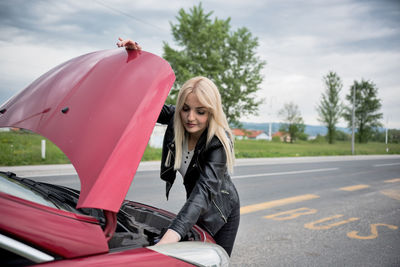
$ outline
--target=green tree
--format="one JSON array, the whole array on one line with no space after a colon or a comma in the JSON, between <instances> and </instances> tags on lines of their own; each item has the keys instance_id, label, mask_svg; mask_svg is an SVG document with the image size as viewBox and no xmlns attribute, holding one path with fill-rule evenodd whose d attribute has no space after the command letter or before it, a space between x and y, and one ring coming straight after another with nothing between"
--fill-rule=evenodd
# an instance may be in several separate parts
<instances>
[{"instance_id":1,"label":"green tree","mask_svg":"<svg viewBox=\"0 0 400 267\"><path fill-rule=\"evenodd\" d=\"M318 120L326 125L328 131L327 136L328 141L331 145L334 142L336 133L336 125L341 117L342 116L343 106L340 101L339 94L343 86L340 77L336 73L331 71L324 77L324 81L326 88L325 92L322 95L321 101L317 107L317 111L319 116Z\"/></svg>"},{"instance_id":2,"label":"green tree","mask_svg":"<svg viewBox=\"0 0 400 267\"><path fill-rule=\"evenodd\" d=\"M305 126L300 111L297 105L292 102L288 103L285 103L283 108L279 111L278 115L283 119L283 122L280 127L280 131L282 131L288 133L290 137L290 142L293 143L303 132L304 134Z\"/></svg>"},{"instance_id":3,"label":"green tree","mask_svg":"<svg viewBox=\"0 0 400 267\"><path fill-rule=\"evenodd\" d=\"M258 39L251 34L247 28L243 27L234 31L230 31L230 18L225 20L216 18L211 19L212 12L205 13L200 3L192 8L187 12L180 8L177 18L177 24L171 24L173 39L179 48L175 49L164 41L164 58L170 63L176 74L176 81L167 101L171 104L175 103L178 90L185 81L195 76L205 76L211 79L217 86L221 94L224 110L230 123L240 125L238 121L240 117L244 115L257 114L258 108L262 101L254 95L260 88L263 78L261 71L266 63L257 56Z\"/></svg>"},{"instance_id":4,"label":"green tree","mask_svg":"<svg viewBox=\"0 0 400 267\"><path fill-rule=\"evenodd\" d=\"M350 93L345 97L349 101L349 105L345 107L345 110L343 114L344 119L347 121L350 128L352 127L352 115L353 101L354 89L355 91L355 128L357 129L356 136L359 143L367 143L371 135L375 128L383 126L379 120L382 118L383 114L379 112L381 106L381 100L377 97L378 89L374 83L367 81L362 80L361 82L354 81L354 83L350 89Z\"/></svg>"},{"instance_id":5,"label":"green tree","mask_svg":"<svg viewBox=\"0 0 400 267\"><path fill-rule=\"evenodd\" d=\"M388 142L391 143L400 143L400 130L396 129L389 129L388 132Z\"/></svg>"},{"instance_id":6,"label":"green tree","mask_svg":"<svg viewBox=\"0 0 400 267\"><path fill-rule=\"evenodd\" d=\"M303 141L307 141L309 137L309 135L304 132L303 132L298 135L298 139Z\"/></svg>"},{"instance_id":7,"label":"green tree","mask_svg":"<svg viewBox=\"0 0 400 267\"><path fill-rule=\"evenodd\" d=\"M373 141L374 142L385 142L385 139L386 135L385 131L380 128L374 128L371 132L371 134L369 140Z\"/></svg>"},{"instance_id":8,"label":"green tree","mask_svg":"<svg viewBox=\"0 0 400 267\"><path fill-rule=\"evenodd\" d=\"M338 130L336 130L335 139L339 141L350 141L351 139L351 135L342 131Z\"/></svg>"}]
</instances>

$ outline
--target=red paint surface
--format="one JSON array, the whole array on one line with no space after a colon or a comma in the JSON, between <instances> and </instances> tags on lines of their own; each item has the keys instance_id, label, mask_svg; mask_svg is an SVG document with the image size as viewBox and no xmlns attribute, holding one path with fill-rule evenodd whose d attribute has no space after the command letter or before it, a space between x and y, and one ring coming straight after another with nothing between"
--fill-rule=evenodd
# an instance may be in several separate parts
<instances>
[{"instance_id":1,"label":"red paint surface","mask_svg":"<svg viewBox=\"0 0 400 267\"><path fill-rule=\"evenodd\" d=\"M0 108L4 112L0 113L0 126L24 128L45 136L62 149L69 158L76 169L81 181L81 195L78 206L104 209L117 212L128 190L162 106L174 81L175 77L172 70L166 61L149 53L116 49L88 54L71 60L49 71ZM0 228L2 232L26 243L42 249L46 252L66 258L66 260L50 262L44 265L55 266L191 266L191 265L147 249L133 249L110 253L104 234L96 219L48 207L2 193L0 193ZM195 225L203 241L214 243L211 237Z\"/></svg>"},{"instance_id":2,"label":"red paint surface","mask_svg":"<svg viewBox=\"0 0 400 267\"><path fill-rule=\"evenodd\" d=\"M83 266L87 267L108 266L121 266L150 267L158 266L173 267L187 267L192 265L176 259L156 252L145 248L141 248L139 249L122 251L113 253L98 255L87 258L82 258L51 262L39 266L71 266L78 267Z\"/></svg>"},{"instance_id":3,"label":"red paint surface","mask_svg":"<svg viewBox=\"0 0 400 267\"><path fill-rule=\"evenodd\" d=\"M11 237L19 239L25 243L34 245L52 254L68 258L108 252L108 246L103 232L98 222L94 218L48 207L26 200L22 199L6 194L0 192L0 228L3 233L12 233Z\"/></svg>"},{"instance_id":4,"label":"red paint surface","mask_svg":"<svg viewBox=\"0 0 400 267\"><path fill-rule=\"evenodd\" d=\"M149 139L157 118L175 78L173 71L167 62L158 56L142 51L127 51L123 49L115 49L96 52L78 57L56 67L42 76L0 108L7 110L0 117L0 127L15 127L28 129L48 138L66 154L75 168L81 181L81 193L77 208L86 207L104 209L117 212L126 195ZM68 107L66 113L61 111Z\"/></svg>"}]
</instances>

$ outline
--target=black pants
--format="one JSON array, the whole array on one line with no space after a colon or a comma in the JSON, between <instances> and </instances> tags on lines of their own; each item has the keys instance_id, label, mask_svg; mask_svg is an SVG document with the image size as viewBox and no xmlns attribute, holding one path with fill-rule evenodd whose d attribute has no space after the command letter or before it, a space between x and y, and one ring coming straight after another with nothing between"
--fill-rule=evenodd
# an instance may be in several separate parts
<instances>
[{"instance_id":1,"label":"black pants","mask_svg":"<svg viewBox=\"0 0 400 267\"><path fill-rule=\"evenodd\" d=\"M232 211L229 217L228 218L227 223L216 233L214 237L213 237L217 244L221 246L225 249L229 256L231 256L231 254L236 236L238 230L240 219L240 205L238 204Z\"/></svg>"}]
</instances>

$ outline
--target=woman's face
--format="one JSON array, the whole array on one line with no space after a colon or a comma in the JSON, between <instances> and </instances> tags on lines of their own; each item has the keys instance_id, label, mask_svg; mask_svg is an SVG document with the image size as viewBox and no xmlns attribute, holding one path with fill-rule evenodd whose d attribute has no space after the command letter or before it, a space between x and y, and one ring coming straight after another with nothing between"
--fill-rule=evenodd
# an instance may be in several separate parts
<instances>
[{"instance_id":1,"label":"woman's face","mask_svg":"<svg viewBox=\"0 0 400 267\"><path fill-rule=\"evenodd\" d=\"M182 109L180 112L181 119L185 129L191 135L195 137L199 137L208 125L208 121L209 113L207 109L200 103L197 97L194 93L189 93L185 101Z\"/></svg>"}]
</instances>

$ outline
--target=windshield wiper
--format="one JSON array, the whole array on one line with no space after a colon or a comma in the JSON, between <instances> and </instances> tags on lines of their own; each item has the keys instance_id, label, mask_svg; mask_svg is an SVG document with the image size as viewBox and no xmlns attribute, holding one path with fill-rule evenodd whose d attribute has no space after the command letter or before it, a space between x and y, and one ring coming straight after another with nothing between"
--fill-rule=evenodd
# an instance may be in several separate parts
<instances>
[{"instance_id":1,"label":"windshield wiper","mask_svg":"<svg viewBox=\"0 0 400 267\"><path fill-rule=\"evenodd\" d=\"M62 206L63 208L67 207L68 210L73 210L69 207L70 206L65 204L67 201L66 196L63 196L57 192L57 190L53 188L50 190L48 185L47 187L45 183L37 182L27 178L22 178L15 175L17 174L10 172L0 172L4 174L9 178L15 180L31 189L32 190L38 193L54 204L58 207ZM67 197L70 202L74 202L73 198L71 198Z\"/></svg>"}]
</instances>

